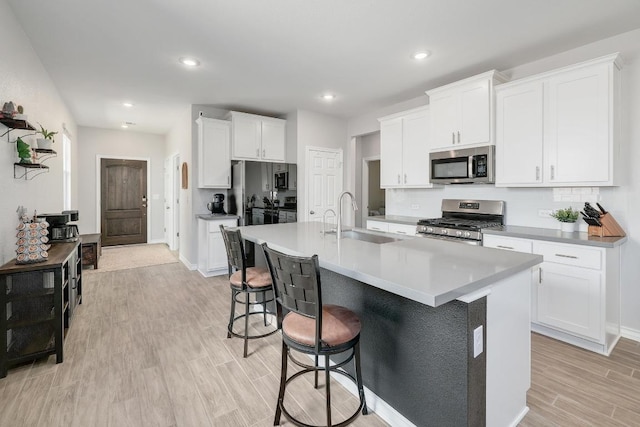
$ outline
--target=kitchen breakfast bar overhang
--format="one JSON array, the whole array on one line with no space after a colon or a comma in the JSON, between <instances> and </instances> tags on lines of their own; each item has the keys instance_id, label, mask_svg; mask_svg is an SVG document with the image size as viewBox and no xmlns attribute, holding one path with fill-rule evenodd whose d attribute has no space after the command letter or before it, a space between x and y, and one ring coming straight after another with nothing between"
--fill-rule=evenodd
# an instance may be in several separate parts
<instances>
[{"instance_id":1,"label":"kitchen breakfast bar overhang","mask_svg":"<svg viewBox=\"0 0 640 427\"><path fill-rule=\"evenodd\" d=\"M511 252L423 238L402 239L380 244L349 238L336 239L335 234L322 234L322 223L314 222L240 227L244 239L260 244L265 242L274 249L294 255L309 256L317 253L322 271L323 303L344 305L358 314L362 322L361 340L363 381L369 397L371 409L376 410L375 401L379 399L392 408L398 421L419 426L480 426L501 427L515 425L527 412L526 393L530 386L530 303L531 269L542 262L542 256Z\"/></svg>"}]
</instances>

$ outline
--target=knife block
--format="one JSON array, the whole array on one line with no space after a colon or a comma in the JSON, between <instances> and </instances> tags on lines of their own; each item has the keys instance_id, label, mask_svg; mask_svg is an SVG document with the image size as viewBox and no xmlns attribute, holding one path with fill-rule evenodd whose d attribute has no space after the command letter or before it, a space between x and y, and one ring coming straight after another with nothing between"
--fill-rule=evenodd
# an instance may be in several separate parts
<instances>
[{"instance_id":1,"label":"knife block","mask_svg":"<svg viewBox=\"0 0 640 427\"><path fill-rule=\"evenodd\" d=\"M588 225L588 236L609 237L623 237L627 235L610 213L605 213L607 214L602 215L599 219L603 226L596 226Z\"/></svg>"}]
</instances>

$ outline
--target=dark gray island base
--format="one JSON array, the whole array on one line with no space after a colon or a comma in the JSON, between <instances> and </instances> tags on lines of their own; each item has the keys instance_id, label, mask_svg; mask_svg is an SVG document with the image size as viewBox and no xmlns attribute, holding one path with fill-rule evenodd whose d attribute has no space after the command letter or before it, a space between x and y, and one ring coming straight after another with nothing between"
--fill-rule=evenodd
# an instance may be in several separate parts
<instances>
[{"instance_id":1,"label":"dark gray island base","mask_svg":"<svg viewBox=\"0 0 640 427\"><path fill-rule=\"evenodd\" d=\"M530 313L532 269L543 260L541 256L504 251L430 239L415 238L380 244L322 234L322 224L303 222L240 227L244 238L258 244L265 242L271 247L289 254L305 256L318 255L321 269L323 303L343 305L354 311L362 321L361 341L362 373L368 407L393 426L482 426L497 427L516 426L527 412L526 395L530 385ZM356 389L344 384L354 395Z\"/></svg>"},{"instance_id":2,"label":"dark gray island base","mask_svg":"<svg viewBox=\"0 0 640 427\"><path fill-rule=\"evenodd\" d=\"M486 296L469 304L455 300L435 308L404 298L322 268L323 303L343 305L357 313L362 323L361 339L363 380L367 388L417 426L484 426L486 418L486 365L485 352L473 359L473 330L481 325L486 331Z\"/></svg>"}]
</instances>

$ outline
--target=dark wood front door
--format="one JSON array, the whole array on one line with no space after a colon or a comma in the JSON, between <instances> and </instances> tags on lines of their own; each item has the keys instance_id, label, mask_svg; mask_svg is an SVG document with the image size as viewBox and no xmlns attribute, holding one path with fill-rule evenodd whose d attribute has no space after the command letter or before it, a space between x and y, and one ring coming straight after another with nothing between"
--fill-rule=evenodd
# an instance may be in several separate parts
<instances>
[{"instance_id":1,"label":"dark wood front door","mask_svg":"<svg viewBox=\"0 0 640 427\"><path fill-rule=\"evenodd\" d=\"M101 159L101 222L102 246L147 243L147 162L136 160L112 159Z\"/></svg>"}]
</instances>

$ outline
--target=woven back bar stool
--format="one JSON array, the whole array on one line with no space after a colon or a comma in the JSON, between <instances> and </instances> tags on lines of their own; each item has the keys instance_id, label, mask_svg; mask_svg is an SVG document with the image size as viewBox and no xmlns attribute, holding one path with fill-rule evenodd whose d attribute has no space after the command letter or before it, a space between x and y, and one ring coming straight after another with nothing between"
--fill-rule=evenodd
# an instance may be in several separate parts
<instances>
[{"instance_id":1,"label":"woven back bar stool","mask_svg":"<svg viewBox=\"0 0 640 427\"><path fill-rule=\"evenodd\" d=\"M318 371L325 370L326 410L327 426L341 427L346 425L357 419L361 410L364 415L368 414L362 382L359 345L361 325L358 316L346 308L339 306L322 304L320 272L317 255L310 257L299 257L287 255L269 248L266 244L262 244L274 285L278 322L278 327L282 329L282 357L280 386L274 424L279 425L282 414L295 425L305 427L313 427L294 418L286 409L284 403L285 390L288 383L303 374L313 372L315 376L315 387L318 388ZM332 424L331 407L330 372L346 376L357 385L359 396L359 407L350 417L338 424ZM314 366L300 362L291 356L291 349L314 356L315 362ZM304 369L287 378L288 359ZM331 367L330 356L348 352L345 359ZM340 368L353 360L355 367L355 377ZM320 356L324 357L324 366L318 366L318 360Z\"/></svg>"},{"instance_id":2,"label":"woven back bar stool","mask_svg":"<svg viewBox=\"0 0 640 427\"><path fill-rule=\"evenodd\" d=\"M225 244L229 268L229 276L231 291L231 304L227 338L238 337L244 339L244 357L247 358L248 348L248 340L265 337L278 331L276 327L265 333L254 335L249 335L249 315L262 315L265 328L267 325L267 303L274 301L273 297L267 300L267 292L273 292L271 276L268 268L256 267L247 267L246 257L242 237L239 230L226 228L220 224L221 231ZM244 332L240 334L233 331L235 321L244 318ZM244 314L236 316L235 311L236 303L246 305ZM262 311L250 311L251 305L262 305ZM258 293L262 296L261 300L257 299ZM255 301L250 301L253 293ZM240 295L244 295L244 299L239 299Z\"/></svg>"}]
</instances>

